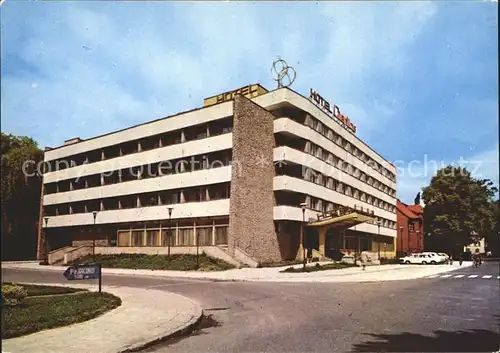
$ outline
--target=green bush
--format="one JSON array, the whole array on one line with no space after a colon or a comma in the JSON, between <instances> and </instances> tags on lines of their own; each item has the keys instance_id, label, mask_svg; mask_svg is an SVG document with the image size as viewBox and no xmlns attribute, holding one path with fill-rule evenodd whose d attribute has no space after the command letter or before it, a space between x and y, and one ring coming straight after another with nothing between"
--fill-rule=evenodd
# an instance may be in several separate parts
<instances>
[{"instance_id":1,"label":"green bush","mask_svg":"<svg viewBox=\"0 0 500 353\"><path fill-rule=\"evenodd\" d=\"M23 299L27 297L28 293L26 289L25 289L21 286L9 284L2 283L2 304L9 305L16 305L20 303Z\"/></svg>"}]
</instances>

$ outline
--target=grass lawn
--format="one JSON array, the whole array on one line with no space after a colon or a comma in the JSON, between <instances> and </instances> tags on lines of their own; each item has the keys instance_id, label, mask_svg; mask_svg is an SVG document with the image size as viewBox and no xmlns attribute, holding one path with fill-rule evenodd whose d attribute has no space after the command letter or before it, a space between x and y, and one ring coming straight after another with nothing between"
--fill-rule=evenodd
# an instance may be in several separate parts
<instances>
[{"instance_id":1,"label":"grass lawn","mask_svg":"<svg viewBox=\"0 0 500 353\"><path fill-rule=\"evenodd\" d=\"M210 257L203 253L199 255L199 269L197 265L196 255L184 254L176 254L169 256L163 255L130 254L108 255L95 255L95 262L102 264L103 268L147 269L156 270L167 270L190 271L198 270L201 271L220 271L234 268L234 266L222 260ZM84 264L94 262L92 255L75 261L73 264Z\"/></svg>"},{"instance_id":2,"label":"grass lawn","mask_svg":"<svg viewBox=\"0 0 500 353\"><path fill-rule=\"evenodd\" d=\"M15 337L43 330L85 321L96 317L121 305L121 299L108 293L82 292L75 295L45 296L37 297L28 297L23 300L21 304L10 306L6 305L2 307L2 326L1 331L3 339Z\"/></svg>"},{"instance_id":3,"label":"grass lawn","mask_svg":"<svg viewBox=\"0 0 500 353\"><path fill-rule=\"evenodd\" d=\"M79 292L86 292L88 290L83 289L64 287L51 286L41 285L33 285L24 284L19 285L26 289L28 297L50 295L67 294ZM4 284L14 284L9 282L1 282Z\"/></svg>"},{"instance_id":4,"label":"grass lawn","mask_svg":"<svg viewBox=\"0 0 500 353\"><path fill-rule=\"evenodd\" d=\"M323 271L325 270L340 269L352 267L357 267L357 266L353 264L341 263L329 263L331 264L327 264L323 265L317 264L314 266L307 266L304 271L303 267L296 267L298 268L290 267L279 272L286 273L291 273L310 272Z\"/></svg>"}]
</instances>

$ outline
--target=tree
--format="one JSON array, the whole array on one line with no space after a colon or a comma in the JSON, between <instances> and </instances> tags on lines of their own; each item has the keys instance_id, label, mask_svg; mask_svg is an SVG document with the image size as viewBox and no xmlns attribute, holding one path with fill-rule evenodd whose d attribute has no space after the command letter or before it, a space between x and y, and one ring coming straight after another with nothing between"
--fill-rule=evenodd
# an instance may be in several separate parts
<instances>
[{"instance_id":1,"label":"tree","mask_svg":"<svg viewBox=\"0 0 500 353\"><path fill-rule=\"evenodd\" d=\"M1 171L2 175L1 182L1 225L2 259L17 259L36 258L37 224L39 215L41 182L41 176L36 174L36 164L42 160L44 154L38 147L36 142L29 137L9 135L1 133ZM28 169L22 170L25 165L29 165ZM30 164L25 164L26 161L34 161Z\"/></svg>"},{"instance_id":2,"label":"tree","mask_svg":"<svg viewBox=\"0 0 500 353\"><path fill-rule=\"evenodd\" d=\"M448 166L439 170L431 180L430 185L424 188L422 195L425 204L424 213L424 224L426 233L430 233L431 237L427 239L429 245L437 251L448 251L455 252L474 241L472 234L482 236L491 235L497 224L493 209L493 198L498 190L489 179L474 179L466 168Z\"/></svg>"}]
</instances>

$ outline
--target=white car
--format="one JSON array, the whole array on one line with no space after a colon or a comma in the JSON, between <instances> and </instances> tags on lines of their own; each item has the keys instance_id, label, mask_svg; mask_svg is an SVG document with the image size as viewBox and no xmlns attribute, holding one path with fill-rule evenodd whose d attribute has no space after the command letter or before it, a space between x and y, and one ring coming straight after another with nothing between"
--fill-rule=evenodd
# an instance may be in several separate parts
<instances>
[{"instance_id":1,"label":"white car","mask_svg":"<svg viewBox=\"0 0 500 353\"><path fill-rule=\"evenodd\" d=\"M400 263L409 264L421 264L423 258L421 258L419 253L415 253L408 255L399 259L400 261Z\"/></svg>"},{"instance_id":2,"label":"white car","mask_svg":"<svg viewBox=\"0 0 500 353\"><path fill-rule=\"evenodd\" d=\"M450 256L445 253L438 253L438 255L442 257L445 263L448 263L450 260Z\"/></svg>"},{"instance_id":3,"label":"white car","mask_svg":"<svg viewBox=\"0 0 500 353\"><path fill-rule=\"evenodd\" d=\"M428 264L426 263L435 264L445 263L446 259L446 257L439 254L435 252L423 252L419 255L426 255L427 259L431 259L422 261L422 264Z\"/></svg>"},{"instance_id":4,"label":"white car","mask_svg":"<svg viewBox=\"0 0 500 353\"><path fill-rule=\"evenodd\" d=\"M435 264L442 263L444 262L444 258L440 256L436 253L429 252L425 252L423 253L415 253L405 257L401 258L400 257L400 262L404 264L424 264L422 265L431 264Z\"/></svg>"}]
</instances>

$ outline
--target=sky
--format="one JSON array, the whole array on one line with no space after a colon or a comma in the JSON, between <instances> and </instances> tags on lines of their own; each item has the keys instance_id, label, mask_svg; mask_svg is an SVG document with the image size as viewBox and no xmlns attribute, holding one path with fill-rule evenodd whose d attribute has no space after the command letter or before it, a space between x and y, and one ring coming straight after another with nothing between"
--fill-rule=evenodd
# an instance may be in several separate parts
<instances>
[{"instance_id":1,"label":"sky","mask_svg":"<svg viewBox=\"0 0 500 353\"><path fill-rule=\"evenodd\" d=\"M410 204L422 187L426 186L437 169L451 163L467 167L475 177L492 179L498 186L498 3L490 1L442 2L222 2L26 2L7 0L1 4L1 132L33 137L42 147L58 146L71 137L88 138L202 106L204 98L252 83L260 83L270 90L276 86L270 69L273 61L280 57L296 70L297 76L291 88L307 97L311 87L333 104L337 104L357 127L357 136L388 160L397 165L397 197Z\"/></svg>"}]
</instances>

